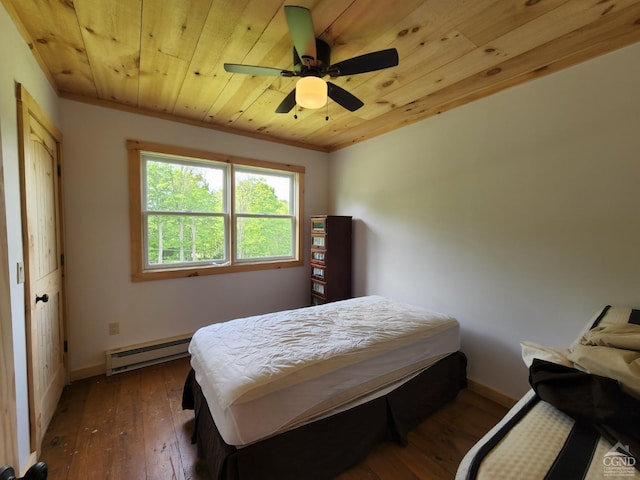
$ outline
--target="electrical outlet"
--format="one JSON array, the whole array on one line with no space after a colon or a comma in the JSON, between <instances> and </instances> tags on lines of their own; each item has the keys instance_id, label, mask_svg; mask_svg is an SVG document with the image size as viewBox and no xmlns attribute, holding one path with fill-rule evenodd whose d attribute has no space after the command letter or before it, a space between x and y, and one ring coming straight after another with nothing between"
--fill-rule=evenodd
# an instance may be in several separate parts
<instances>
[{"instance_id":1,"label":"electrical outlet","mask_svg":"<svg viewBox=\"0 0 640 480\"><path fill-rule=\"evenodd\" d=\"M109 323L109 335L118 335L119 333L119 323L117 322L112 322L114 323Z\"/></svg>"},{"instance_id":2,"label":"electrical outlet","mask_svg":"<svg viewBox=\"0 0 640 480\"><path fill-rule=\"evenodd\" d=\"M18 262L17 265L17 282L18 284L22 284L25 282L25 278L24 263L22 262Z\"/></svg>"}]
</instances>

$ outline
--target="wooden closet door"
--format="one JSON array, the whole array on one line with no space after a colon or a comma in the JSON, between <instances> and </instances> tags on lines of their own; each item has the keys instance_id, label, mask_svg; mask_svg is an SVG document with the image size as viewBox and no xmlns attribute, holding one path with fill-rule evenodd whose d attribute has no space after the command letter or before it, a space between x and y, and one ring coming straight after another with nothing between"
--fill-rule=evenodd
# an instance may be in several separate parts
<instances>
[{"instance_id":1,"label":"wooden closet door","mask_svg":"<svg viewBox=\"0 0 640 480\"><path fill-rule=\"evenodd\" d=\"M62 229L60 188L58 155L60 150L60 134L41 118L33 101L23 90L19 99L21 119L21 157L23 232L25 267L25 287L27 350L31 435L31 449L39 453L42 438L54 413L67 378L64 351L64 297L62 267Z\"/></svg>"}]
</instances>

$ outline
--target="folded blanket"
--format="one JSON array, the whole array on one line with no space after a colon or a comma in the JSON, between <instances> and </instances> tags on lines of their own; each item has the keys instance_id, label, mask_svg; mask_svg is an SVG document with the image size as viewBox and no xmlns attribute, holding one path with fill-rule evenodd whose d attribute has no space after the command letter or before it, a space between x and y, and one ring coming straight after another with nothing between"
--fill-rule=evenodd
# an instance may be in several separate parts
<instances>
[{"instance_id":1,"label":"folded blanket","mask_svg":"<svg viewBox=\"0 0 640 480\"><path fill-rule=\"evenodd\" d=\"M591 327L579 338L577 343L584 345L603 346L618 348L640 352L640 310L629 308L607 306Z\"/></svg>"},{"instance_id":2,"label":"folded blanket","mask_svg":"<svg viewBox=\"0 0 640 480\"><path fill-rule=\"evenodd\" d=\"M628 392L640 397L640 311L630 308L606 307L593 326L580 337L567 355L567 359L573 363L578 368L586 372L612 378L622 383L624 387Z\"/></svg>"}]
</instances>

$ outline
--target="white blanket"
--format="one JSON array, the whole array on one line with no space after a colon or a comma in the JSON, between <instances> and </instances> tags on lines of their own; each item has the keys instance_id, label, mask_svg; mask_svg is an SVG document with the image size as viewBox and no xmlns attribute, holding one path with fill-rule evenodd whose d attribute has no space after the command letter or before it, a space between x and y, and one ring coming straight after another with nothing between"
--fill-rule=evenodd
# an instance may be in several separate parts
<instances>
[{"instance_id":1,"label":"white blanket","mask_svg":"<svg viewBox=\"0 0 640 480\"><path fill-rule=\"evenodd\" d=\"M200 371L196 370L196 376L206 397L213 395L222 408L250 401L282 388L402 347L457 325L457 321L449 316L413 306L400 304L379 296L369 296L312 307L245 318L211 325L197 330L188 349L192 356L197 357Z\"/></svg>"},{"instance_id":2,"label":"white blanket","mask_svg":"<svg viewBox=\"0 0 640 480\"><path fill-rule=\"evenodd\" d=\"M633 311L631 308L611 307L607 311L596 327L590 329L582 335L571 349L567 358L574 363L575 367L592 374L609 377L619 381L628 392L640 398L640 325L629 322Z\"/></svg>"}]
</instances>

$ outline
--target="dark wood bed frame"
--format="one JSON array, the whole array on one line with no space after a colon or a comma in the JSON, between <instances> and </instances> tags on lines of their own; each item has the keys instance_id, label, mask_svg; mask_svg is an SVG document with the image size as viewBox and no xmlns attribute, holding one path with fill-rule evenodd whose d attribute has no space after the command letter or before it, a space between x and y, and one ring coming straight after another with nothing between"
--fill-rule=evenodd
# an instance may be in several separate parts
<instances>
[{"instance_id":1,"label":"dark wood bed frame","mask_svg":"<svg viewBox=\"0 0 640 480\"><path fill-rule=\"evenodd\" d=\"M358 406L241 448L226 444L218 432L193 370L189 372L184 387L182 405L184 409L193 409L195 413L195 424L192 441L197 444L198 456L206 462L211 478L217 480L256 480L260 479L287 480L314 480L329 479L364 460L374 445L388 439L406 445L408 432L441 407L455 398L458 391L466 386L466 356L461 352L456 352L442 359L411 380L385 395Z\"/></svg>"}]
</instances>

